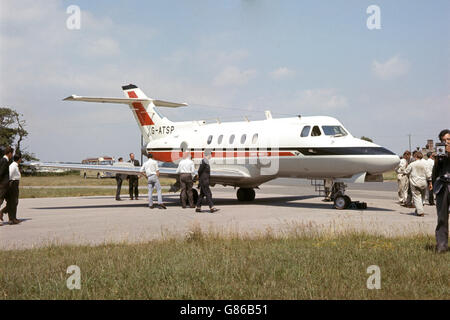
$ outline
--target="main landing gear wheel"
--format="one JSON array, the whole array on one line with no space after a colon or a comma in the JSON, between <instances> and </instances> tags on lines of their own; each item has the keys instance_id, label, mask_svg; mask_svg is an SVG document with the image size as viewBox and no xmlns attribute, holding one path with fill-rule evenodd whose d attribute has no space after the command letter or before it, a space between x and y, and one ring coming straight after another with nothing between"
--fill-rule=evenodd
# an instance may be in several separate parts
<instances>
[{"instance_id":1,"label":"main landing gear wheel","mask_svg":"<svg viewBox=\"0 0 450 320\"><path fill-rule=\"evenodd\" d=\"M199 197L199 193L198 193L197 189L192 188L194 189L192 189L193 195L193 199L194 205L196 205Z\"/></svg>"},{"instance_id":2,"label":"main landing gear wheel","mask_svg":"<svg viewBox=\"0 0 450 320\"><path fill-rule=\"evenodd\" d=\"M197 202L199 195L197 189L193 188L192 189L193 197L194 207L197 203ZM182 203L181 196L181 191L180 194L180 203ZM189 203L187 203L188 204L189 206ZM187 201L188 202L188 198Z\"/></svg>"},{"instance_id":3,"label":"main landing gear wheel","mask_svg":"<svg viewBox=\"0 0 450 320\"><path fill-rule=\"evenodd\" d=\"M351 203L351 198L345 195L339 195L335 197L334 202L334 207L339 210L345 209L349 207Z\"/></svg>"},{"instance_id":4,"label":"main landing gear wheel","mask_svg":"<svg viewBox=\"0 0 450 320\"><path fill-rule=\"evenodd\" d=\"M255 192L253 188L239 188L237 192L237 199L240 201L253 201L255 198Z\"/></svg>"}]
</instances>

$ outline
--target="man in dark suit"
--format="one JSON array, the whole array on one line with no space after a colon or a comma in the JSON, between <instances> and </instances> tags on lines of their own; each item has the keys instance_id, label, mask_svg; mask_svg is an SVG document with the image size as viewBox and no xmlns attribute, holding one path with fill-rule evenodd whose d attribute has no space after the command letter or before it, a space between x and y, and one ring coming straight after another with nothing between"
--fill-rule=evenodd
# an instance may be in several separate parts
<instances>
[{"instance_id":1,"label":"man in dark suit","mask_svg":"<svg viewBox=\"0 0 450 320\"><path fill-rule=\"evenodd\" d=\"M133 200L133 194L135 200L138 200L139 193L138 186L139 176L135 175L130 175L129 177L128 175L129 183L129 191L130 199ZM133 153L130 153L130 159L128 162L132 163L135 167L140 167L140 164L138 160L135 160L135 157Z\"/></svg>"},{"instance_id":2,"label":"man in dark suit","mask_svg":"<svg viewBox=\"0 0 450 320\"><path fill-rule=\"evenodd\" d=\"M438 219L435 233L437 242L436 249L438 253L443 253L448 251L448 223L450 199L450 130L446 129L440 132L439 139L446 144L445 155L437 156L435 158L435 162L432 175L432 182L433 184L428 187L432 188L436 196L436 206Z\"/></svg>"},{"instance_id":3,"label":"man in dark suit","mask_svg":"<svg viewBox=\"0 0 450 320\"><path fill-rule=\"evenodd\" d=\"M3 202L6 198L9 187L9 167L13 155L14 149L9 146L7 147L6 147L4 151L4 155L0 160L0 208L3 203ZM0 220L3 221L3 215L4 214L0 213Z\"/></svg>"},{"instance_id":4,"label":"man in dark suit","mask_svg":"<svg viewBox=\"0 0 450 320\"><path fill-rule=\"evenodd\" d=\"M211 158L211 152L205 149L205 155L200 166L198 170L199 183L200 189L200 194L198 198L196 212L201 212L201 208L203 197L207 196L206 197L211 213L215 212L219 210L214 207L212 200L212 196L210 188L210 168L209 161Z\"/></svg>"},{"instance_id":5,"label":"man in dark suit","mask_svg":"<svg viewBox=\"0 0 450 320\"><path fill-rule=\"evenodd\" d=\"M123 174L121 174L117 173L115 178L116 180L117 185L116 194L116 199L117 201L121 201L122 199L120 198L122 182L123 182ZM119 163L123 163L123 159L121 156L118 160Z\"/></svg>"}]
</instances>

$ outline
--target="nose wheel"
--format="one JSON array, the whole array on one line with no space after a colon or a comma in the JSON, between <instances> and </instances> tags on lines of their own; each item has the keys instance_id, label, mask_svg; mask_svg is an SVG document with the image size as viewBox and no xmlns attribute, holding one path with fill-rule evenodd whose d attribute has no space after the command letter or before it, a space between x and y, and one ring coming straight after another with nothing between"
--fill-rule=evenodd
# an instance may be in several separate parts
<instances>
[{"instance_id":1,"label":"nose wheel","mask_svg":"<svg viewBox=\"0 0 450 320\"><path fill-rule=\"evenodd\" d=\"M351 203L351 200L349 196L343 195L339 195L334 198L334 208L338 209L339 210L345 209L349 207Z\"/></svg>"},{"instance_id":2,"label":"nose wheel","mask_svg":"<svg viewBox=\"0 0 450 320\"><path fill-rule=\"evenodd\" d=\"M349 209L367 209L367 203L363 202L356 201L352 201L350 197L346 195L345 194L345 190L346 186L344 183L340 182L335 182L332 187L331 196L330 198L333 200L334 204L334 208L338 210Z\"/></svg>"}]
</instances>

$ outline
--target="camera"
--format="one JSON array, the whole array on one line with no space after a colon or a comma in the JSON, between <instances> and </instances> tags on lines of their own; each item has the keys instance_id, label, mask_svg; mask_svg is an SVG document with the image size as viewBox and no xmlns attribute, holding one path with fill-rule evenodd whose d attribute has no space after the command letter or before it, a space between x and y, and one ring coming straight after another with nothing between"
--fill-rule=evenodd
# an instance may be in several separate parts
<instances>
[{"instance_id":1,"label":"camera","mask_svg":"<svg viewBox=\"0 0 450 320\"><path fill-rule=\"evenodd\" d=\"M436 143L436 155L439 157L446 156L446 144L444 143Z\"/></svg>"}]
</instances>

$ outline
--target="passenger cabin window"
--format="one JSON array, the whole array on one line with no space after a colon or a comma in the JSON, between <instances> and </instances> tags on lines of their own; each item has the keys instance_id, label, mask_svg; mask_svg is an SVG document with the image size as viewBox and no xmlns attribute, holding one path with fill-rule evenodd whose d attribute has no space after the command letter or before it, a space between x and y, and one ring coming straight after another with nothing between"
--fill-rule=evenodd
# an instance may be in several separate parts
<instances>
[{"instance_id":1,"label":"passenger cabin window","mask_svg":"<svg viewBox=\"0 0 450 320\"><path fill-rule=\"evenodd\" d=\"M223 139L223 135L220 135L218 138L218 144L221 144Z\"/></svg>"},{"instance_id":2,"label":"passenger cabin window","mask_svg":"<svg viewBox=\"0 0 450 320\"><path fill-rule=\"evenodd\" d=\"M304 126L301 132L301 137L307 137L309 135L310 129L312 127L308 126Z\"/></svg>"},{"instance_id":3,"label":"passenger cabin window","mask_svg":"<svg viewBox=\"0 0 450 320\"><path fill-rule=\"evenodd\" d=\"M347 134L347 132L340 126L322 126L322 129L325 135L333 136L337 137L338 136L346 136Z\"/></svg>"},{"instance_id":4,"label":"passenger cabin window","mask_svg":"<svg viewBox=\"0 0 450 320\"><path fill-rule=\"evenodd\" d=\"M258 138L258 134L256 132L253 136L252 141L253 145L254 144L257 142Z\"/></svg>"},{"instance_id":5,"label":"passenger cabin window","mask_svg":"<svg viewBox=\"0 0 450 320\"><path fill-rule=\"evenodd\" d=\"M233 144L235 137L235 135L231 135L229 139L229 144Z\"/></svg>"},{"instance_id":6,"label":"passenger cabin window","mask_svg":"<svg viewBox=\"0 0 450 320\"><path fill-rule=\"evenodd\" d=\"M246 134L243 134L241 137L241 141L240 139L241 144L244 144L246 140Z\"/></svg>"},{"instance_id":7,"label":"passenger cabin window","mask_svg":"<svg viewBox=\"0 0 450 320\"><path fill-rule=\"evenodd\" d=\"M320 136L321 134L320 128L318 126L314 126L311 133L311 136Z\"/></svg>"},{"instance_id":8,"label":"passenger cabin window","mask_svg":"<svg viewBox=\"0 0 450 320\"><path fill-rule=\"evenodd\" d=\"M211 134L208 138L207 143L208 145L211 144L213 137Z\"/></svg>"}]
</instances>

